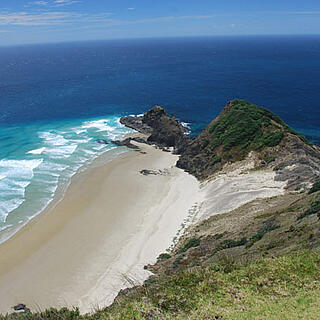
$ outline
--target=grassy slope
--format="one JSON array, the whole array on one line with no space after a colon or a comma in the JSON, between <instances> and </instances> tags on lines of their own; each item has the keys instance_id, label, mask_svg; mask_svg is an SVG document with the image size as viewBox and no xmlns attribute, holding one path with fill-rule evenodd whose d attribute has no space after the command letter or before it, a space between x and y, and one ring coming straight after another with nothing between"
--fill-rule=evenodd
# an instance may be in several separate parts
<instances>
[{"instance_id":1,"label":"grassy slope","mask_svg":"<svg viewBox=\"0 0 320 320\"><path fill-rule=\"evenodd\" d=\"M320 279L319 275L320 265L320 254L303 251L298 253L276 258L264 259L258 262L239 266L226 263L194 268L168 276L163 276L154 279L146 285L137 288L128 295L120 297L112 307L98 312L91 316L79 316L78 311L53 310L40 314L32 314L18 317L18 319L88 319L92 320L115 319L251 319L320 319ZM9 319L8 316L0 319Z\"/></svg>"},{"instance_id":2,"label":"grassy slope","mask_svg":"<svg viewBox=\"0 0 320 320\"><path fill-rule=\"evenodd\" d=\"M17 319L39 320L46 319L72 320L76 319L91 320L114 319L275 319L320 319L320 233L319 220L315 217L320 215L320 187L318 182L311 190L309 195L293 194L269 199L243 206L239 211L213 217L194 228L192 236L183 238L173 255L163 254L164 261L159 263L158 275L151 278L145 284L119 296L113 305L92 315L80 316L77 310L50 310L40 313L12 316L0 316L0 320ZM278 145L287 133L295 133L276 116L266 110L243 101L233 101L233 112L221 113L219 122L212 124L201 138L212 166L230 159L237 160L242 158L250 151ZM247 257L251 256L260 260L244 264L239 264L243 255ZM232 124L240 120L241 126Z\"/></svg>"},{"instance_id":3,"label":"grassy slope","mask_svg":"<svg viewBox=\"0 0 320 320\"><path fill-rule=\"evenodd\" d=\"M266 147L274 147L279 144L286 133L291 133L299 136L305 142L305 138L297 133L282 121L279 117L268 110L250 103L244 100L234 100L223 110L216 122L210 125L208 129L209 137L208 142L213 150L220 149L220 153L223 158L233 158L237 160L242 159L252 150L260 150Z\"/></svg>"},{"instance_id":4,"label":"grassy slope","mask_svg":"<svg viewBox=\"0 0 320 320\"><path fill-rule=\"evenodd\" d=\"M279 117L268 110L253 104L247 101L238 99L229 102L216 119L211 122L199 136L190 142L189 148L183 151L177 165L186 170L200 179L205 179L221 168L226 162L234 162L245 159L248 154L252 151L259 153L266 164L273 162L277 158L279 149L285 148L285 143L281 144L282 141L291 136L298 136L303 143L308 143L305 137L296 132L282 121Z\"/></svg>"},{"instance_id":5,"label":"grassy slope","mask_svg":"<svg viewBox=\"0 0 320 320\"><path fill-rule=\"evenodd\" d=\"M317 216L320 210L306 214L312 207L312 203L320 198L317 182L308 194L294 194L266 199L265 208L256 210L257 206L256 200L236 210L240 211L213 217L196 226L194 231L181 240L172 256L164 254L163 261L156 264L159 268L156 276L150 278L143 286L139 286L119 296L111 307L98 311L92 315L80 316L77 310L48 310L42 313L20 315L13 318L33 320L52 319L71 320L75 319L92 320L115 319L239 319L247 320L254 319L320 319L320 261L319 220ZM246 235L256 234L270 217L278 227L269 229L251 245L234 240ZM238 262L236 250L254 258L245 263ZM218 237L215 236L214 228L220 232L224 226L230 231ZM181 253L186 256L185 265L181 260L179 267L174 267ZM210 260L216 253L216 247L224 253L216 260ZM268 246L269 242L277 239L278 246ZM0 317L0 320L13 319L9 316ZM228 242L228 246L220 246ZM196 267L194 261L199 261Z\"/></svg>"}]
</instances>

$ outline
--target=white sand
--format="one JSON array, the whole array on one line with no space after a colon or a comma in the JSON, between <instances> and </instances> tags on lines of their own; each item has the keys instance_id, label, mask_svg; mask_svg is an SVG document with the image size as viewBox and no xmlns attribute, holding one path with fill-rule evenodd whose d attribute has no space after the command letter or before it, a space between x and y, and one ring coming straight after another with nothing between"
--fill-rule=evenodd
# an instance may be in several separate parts
<instances>
[{"instance_id":1,"label":"white sand","mask_svg":"<svg viewBox=\"0 0 320 320\"><path fill-rule=\"evenodd\" d=\"M260 171L248 171L252 165L252 160L232 165L216 175L200 189L198 180L174 166L178 157L146 145L139 145L146 154L135 152L127 153L112 161L96 168L92 168L74 178L63 199L51 210L43 213L27 225L12 238L0 246L0 312L11 312L10 307L22 302L34 310L48 307L79 306L82 312L88 312L98 307L103 307L111 303L121 288L129 287L128 278L139 284L148 277L149 273L143 269L144 265L155 262L158 255L163 252L172 245L174 238L181 235L186 225L196 220L201 220L215 214L227 212L259 197L270 197L284 193L284 182L274 182L274 172ZM165 174L144 176L138 172L143 169L163 170Z\"/></svg>"},{"instance_id":2,"label":"white sand","mask_svg":"<svg viewBox=\"0 0 320 320\"><path fill-rule=\"evenodd\" d=\"M74 179L61 202L49 212L43 213L31 222L13 237L0 246L0 312L10 312L12 306L18 303L24 303L34 310L48 307L79 306L82 312L87 312L97 307L102 307L110 304L120 289L128 286L125 275L137 282L144 280L149 275L142 266L156 261L157 256L168 248L184 220L190 215L189 209L197 202L201 201L198 180L174 166L178 157L169 153L163 152L147 145L140 145L147 154L134 152L126 154L102 166L88 170ZM167 175L152 175L144 176L138 172L143 169L168 169Z\"/></svg>"},{"instance_id":3,"label":"white sand","mask_svg":"<svg viewBox=\"0 0 320 320\"><path fill-rule=\"evenodd\" d=\"M202 191L204 194L204 202L202 206L201 211L198 215L198 219L202 220L216 214L227 213L241 206L258 198L266 198L284 194L285 190L286 182L274 180L276 175L274 171L266 170L255 171L251 170L254 166L254 160L249 157L245 160L231 165L226 165L224 169L212 177L209 182L204 183L202 186Z\"/></svg>"}]
</instances>

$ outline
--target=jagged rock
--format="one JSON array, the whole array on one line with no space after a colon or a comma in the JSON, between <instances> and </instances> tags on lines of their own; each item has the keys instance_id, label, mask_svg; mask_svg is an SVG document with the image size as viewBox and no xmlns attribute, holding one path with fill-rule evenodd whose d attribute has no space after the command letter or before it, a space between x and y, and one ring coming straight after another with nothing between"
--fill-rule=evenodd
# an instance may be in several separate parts
<instances>
[{"instance_id":1,"label":"jagged rock","mask_svg":"<svg viewBox=\"0 0 320 320\"><path fill-rule=\"evenodd\" d=\"M143 121L144 116L125 116L120 119L120 123L124 125L129 128L133 129L144 134L148 135L152 134L153 129L145 123Z\"/></svg>"},{"instance_id":2,"label":"jagged rock","mask_svg":"<svg viewBox=\"0 0 320 320\"><path fill-rule=\"evenodd\" d=\"M26 306L25 304L19 304L15 306L12 308L16 311L25 310Z\"/></svg>"},{"instance_id":3,"label":"jagged rock","mask_svg":"<svg viewBox=\"0 0 320 320\"><path fill-rule=\"evenodd\" d=\"M112 141L112 143L118 146L124 146L131 149L138 150L139 150L139 147L131 143L132 138L128 138L124 140L119 141L121 140Z\"/></svg>"},{"instance_id":4,"label":"jagged rock","mask_svg":"<svg viewBox=\"0 0 320 320\"><path fill-rule=\"evenodd\" d=\"M173 147L176 153L180 153L183 149L189 139L186 135L187 128L183 127L178 120L173 117L169 116L163 108L159 106L156 106L142 116L135 116L121 117L120 122L128 127L136 130L144 134L149 135L147 141L158 146L162 148Z\"/></svg>"},{"instance_id":5,"label":"jagged rock","mask_svg":"<svg viewBox=\"0 0 320 320\"><path fill-rule=\"evenodd\" d=\"M97 143L102 144L109 144L110 142L110 141L103 139L100 139L96 140Z\"/></svg>"},{"instance_id":6,"label":"jagged rock","mask_svg":"<svg viewBox=\"0 0 320 320\"><path fill-rule=\"evenodd\" d=\"M14 318L18 317L21 313L22 314L30 313L32 311L24 304L19 304L13 307L13 308L16 312L10 314L11 317Z\"/></svg>"},{"instance_id":7,"label":"jagged rock","mask_svg":"<svg viewBox=\"0 0 320 320\"><path fill-rule=\"evenodd\" d=\"M186 144L189 139L186 135L187 129L181 125L179 121L173 117L170 117L167 113L161 106L156 106L153 108L144 115L143 122L149 126L153 128L152 132L148 140L148 141L156 144L161 147L173 147L176 153L180 153L183 148Z\"/></svg>"},{"instance_id":8,"label":"jagged rock","mask_svg":"<svg viewBox=\"0 0 320 320\"><path fill-rule=\"evenodd\" d=\"M144 169L140 171L140 174L145 175L158 175L159 173L158 171L152 170Z\"/></svg>"},{"instance_id":9,"label":"jagged rock","mask_svg":"<svg viewBox=\"0 0 320 320\"><path fill-rule=\"evenodd\" d=\"M154 170L144 169L140 171L140 174L147 176L150 175L164 175L166 176L170 174L171 173L167 170L166 169L162 170L156 170L158 171Z\"/></svg>"},{"instance_id":10,"label":"jagged rock","mask_svg":"<svg viewBox=\"0 0 320 320\"><path fill-rule=\"evenodd\" d=\"M130 139L139 143L150 144L146 139L139 137L133 137L135 138Z\"/></svg>"}]
</instances>

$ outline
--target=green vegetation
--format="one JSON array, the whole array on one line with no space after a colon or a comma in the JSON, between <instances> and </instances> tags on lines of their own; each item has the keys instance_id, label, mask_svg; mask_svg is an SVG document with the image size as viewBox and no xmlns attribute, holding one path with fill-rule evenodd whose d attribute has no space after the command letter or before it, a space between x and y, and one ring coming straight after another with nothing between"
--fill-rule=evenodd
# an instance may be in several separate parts
<instances>
[{"instance_id":1,"label":"green vegetation","mask_svg":"<svg viewBox=\"0 0 320 320\"><path fill-rule=\"evenodd\" d=\"M310 207L301 214L297 219L298 220L300 220L307 216L314 214L318 214L317 215L320 219L320 198L315 200L310 203Z\"/></svg>"},{"instance_id":2,"label":"green vegetation","mask_svg":"<svg viewBox=\"0 0 320 320\"><path fill-rule=\"evenodd\" d=\"M212 147L215 148L223 144L225 150L230 150L232 147L239 146L244 150L250 146L254 149L262 148L264 145L271 146L277 145L281 141L283 133L280 126L273 125L271 119L276 123L282 124L282 120L269 111L252 104L246 101L236 100L229 112L221 114L219 120L208 130L212 135Z\"/></svg>"},{"instance_id":3,"label":"green vegetation","mask_svg":"<svg viewBox=\"0 0 320 320\"><path fill-rule=\"evenodd\" d=\"M264 159L267 164L269 164L275 161L277 159L274 157L267 157Z\"/></svg>"},{"instance_id":4,"label":"green vegetation","mask_svg":"<svg viewBox=\"0 0 320 320\"><path fill-rule=\"evenodd\" d=\"M265 147L275 147L282 141L285 131L298 135L277 116L268 110L252 104L244 100L234 100L229 110L225 111L221 113L217 122L208 129L210 139L211 147L213 151L219 148L222 158L229 159L238 159L244 156L252 150L259 150ZM203 141L202 148L206 147L210 142L207 138ZM271 157L267 163L274 161ZM306 141L304 137L299 135L302 140Z\"/></svg>"},{"instance_id":5,"label":"green vegetation","mask_svg":"<svg viewBox=\"0 0 320 320\"><path fill-rule=\"evenodd\" d=\"M171 258L171 255L167 253L163 253L161 254L160 254L157 260L160 261L162 261L167 260Z\"/></svg>"},{"instance_id":6,"label":"green vegetation","mask_svg":"<svg viewBox=\"0 0 320 320\"><path fill-rule=\"evenodd\" d=\"M320 181L319 181L315 183L314 183L312 187L309 191L308 194L312 194L316 192L320 191Z\"/></svg>"},{"instance_id":7,"label":"green vegetation","mask_svg":"<svg viewBox=\"0 0 320 320\"><path fill-rule=\"evenodd\" d=\"M222 159L220 156L215 155L212 159L211 161L211 165L216 165L214 164L219 163L223 160Z\"/></svg>"},{"instance_id":8,"label":"green vegetation","mask_svg":"<svg viewBox=\"0 0 320 320\"><path fill-rule=\"evenodd\" d=\"M182 248L180 252L185 252L190 248L194 247L198 247L200 244L200 239L194 238L192 238L188 241L187 241L183 248Z\"/></svg>"},{"instance_id":9,"label":"green vegetation","mask_svg":"<svg viewBox=\"0 0 320 320\"><path fill-rule=\"evenodd\" d=\"M244 237L239 240L225 239L227 240L222 241L218 247L218 250L222 250L224 249L236 247L244 245L248 242L247 238Z\"/></svg>"},{"instance_id":10,"label":"green vegetation","mask_svg":"<svg viewBox=\"0 0 320 320\"><path fill-rule=\"evenodd\" d=\"M251 237L246 245L246 247L250 247L256 242L262 239L265 234L279 228L280 227L276 225L270 220L271 221L267 221L267 223L258 230L258 232Z\"/></svg>"},{"instance_id":11,"label":"green vegetation","mask_svg":"<svg viewBox=\"0 0 320 320\"><path fill-rule=\"evenodd\" d=\"M43 313L24 315L13 318L20 320L44 320L48 319L71 320L79 319L86 320L102 320L163 319L189 320L210 319L237 320L271 319L304 319L315 320L320 318L320 281L319 277L320 259L319 254L306 251L286 256L262 260L258 262L242 265L232 264L231 268L226 269L224 264L215 264L204 267L196 267L170 275L152 278L148 283L143 286L133 289L129 295L123 295L110 307L97 312L93 315L79 316L78 311L56 310L50 310ZM0 317L1 320L9 320L9 317Z\"/></svg>"}]
</instances>

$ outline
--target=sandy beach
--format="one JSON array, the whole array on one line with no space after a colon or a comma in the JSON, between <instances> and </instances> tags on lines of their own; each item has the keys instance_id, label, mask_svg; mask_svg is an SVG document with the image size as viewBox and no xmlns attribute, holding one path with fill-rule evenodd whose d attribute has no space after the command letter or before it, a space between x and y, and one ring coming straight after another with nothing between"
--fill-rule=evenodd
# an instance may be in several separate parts
<instances>
[{"instance_id":1,"label":"sandy beach","mask_svg":"<svg viewBox=\"0 0 320 320\"><path fill-rule=\"evenodd\" d=\"M12 312L12 307L18 303L24 303L34 310L43 309L49 307L78 306L82 312L88 312L111 303L120 289L130 286L126 278L140 283L150 274L142 268L145 264L155 262L157 256L168 248L187 217L195 213L194 207L201 202L202 196L199 190L199 183L195 178L174 166L177 160L177 156L159 150L147 145L140 145L142 152L129 152L108 163L87 170L75 176L63 199L53 208L36 217L14 236L0 246L0 313ZM139 171L144 169L163 170L161 174L142 175Z\"/></svg>"},{"instance_id":2,"label":"sandy beach","mask_svg":"<svg viewBox=\"0 0 320 320\"><path fill-rule=\"evenodd\" d=\"M111 304L120 289L141 283L151 274L143 268L147 264L154 263L159 255L164 252L177 241L188 225L213 215L230 211L257 198L266 198L284 193L285 182L274 182L274 172L250 170L254 164L250 159L243 162L231 165L202 184L195 178L175 166L178 156L160 150L146 144L137 144L141 150L124 153L112 161L98 164L75 176L61 201L34 219L10 239L0 246L0 313L12 312L12 307L20 302L35 310L42 310L48 307L79 307L82 314ZM140 170L152 170L143 175Z\"/></svg>"}]
</instances>

